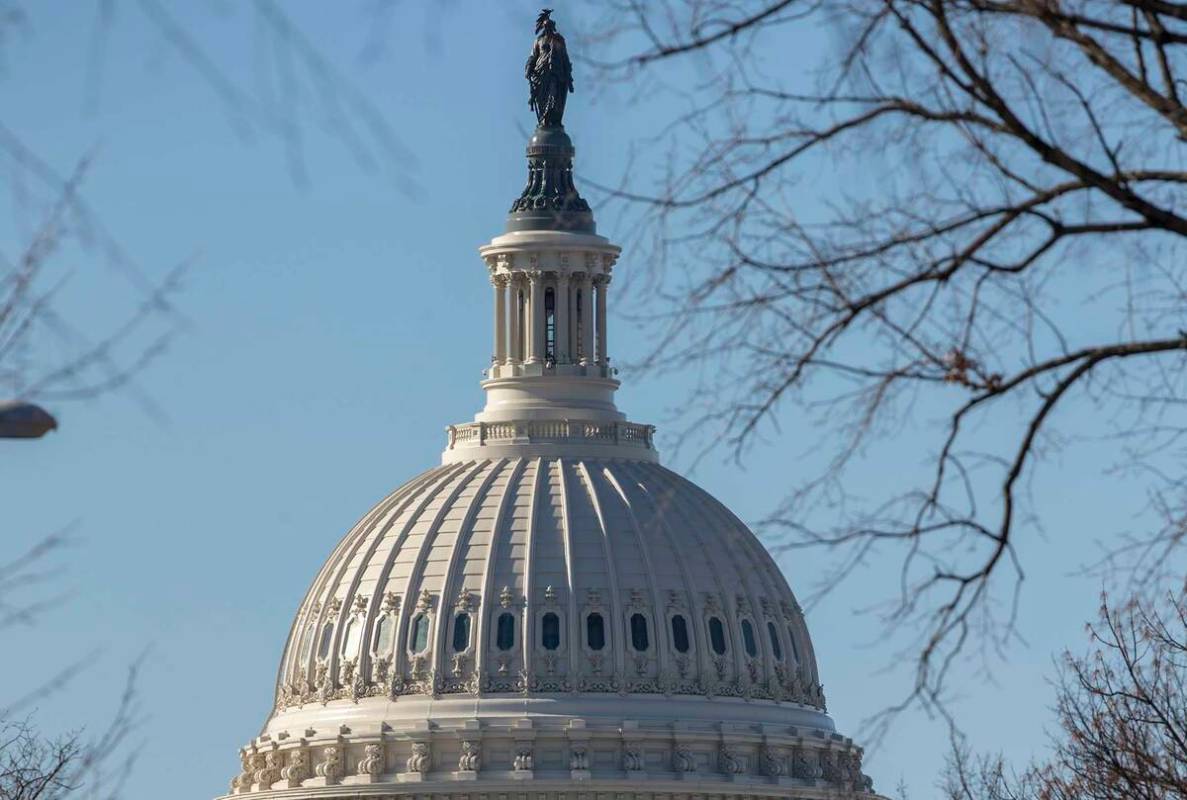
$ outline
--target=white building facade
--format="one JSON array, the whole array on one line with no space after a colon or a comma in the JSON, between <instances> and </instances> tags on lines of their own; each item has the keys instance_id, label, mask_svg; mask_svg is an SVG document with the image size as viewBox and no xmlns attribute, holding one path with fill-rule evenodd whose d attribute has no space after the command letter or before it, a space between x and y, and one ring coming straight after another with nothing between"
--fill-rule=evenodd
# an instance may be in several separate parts
<instances>
[{"instance_id":1,"label":"white building facade","mask_svg":"<svg viewBox=\"0 0 1187 800\"><path fill-rule=\"evenodd\" d=\"M780 570L753 533L714 497L658 463L651 426L628 421L615 405L616 381L608 352L609 287L619 248L595 232L592 214L572 184L572 143L560 125L539 127L528 146L529 183L511 211L506 232L480 249L493 294L491 363L483 384L487 403L471 422L450 426L442 463L407 482L373 508L334 548L297 610L279 670L275 706L259 735L243 746L230 794L285 798L409 797L457 800L677 800L699 798L874 798L871 781L861 772L862 749L833 728L803 613Z\"/></svg>"}]
</instances>

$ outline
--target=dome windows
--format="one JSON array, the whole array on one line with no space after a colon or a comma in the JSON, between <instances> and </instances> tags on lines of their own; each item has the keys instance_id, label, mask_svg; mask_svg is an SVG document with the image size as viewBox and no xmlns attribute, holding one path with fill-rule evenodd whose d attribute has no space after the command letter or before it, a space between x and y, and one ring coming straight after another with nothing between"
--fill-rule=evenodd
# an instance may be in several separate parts
<instances>
[{"instance_id":1,"label":"dome windows","mask_svg":"<svg viewBox=\"0 0 1187 800\"><path fill-rule=\"evenodd\" d=\"M680 653L687 653L690 648L690 642L687 624L684 616L678 614L671 617L671 629L673 645L674 649Z\"/></svg>"},{"instance_id":2,"label":"dome windows","mask_svg":"<svg viewBox=\"0 0 1187 800\"><path fill-rule=\"evenodd\" d=\"M428 643L429 629L429 619L427 615L419 612L414 618L408 632L407 645L409 652L415 654L423 652L427 647Z\"/></svg>"},{"instance_id":3,"label":"dome windows","mask_svg":"<svg viewBox=\"0 0 1187 800\"><path fill-rule=\"evenodd\" d=\"M586 644L590 650L599 651L604 649L606 642L604 617L599 613L595 612L589 614L586 619Z\"/></svg>"},{"instance_id":4,"label":"dome windows","mask_svg":"<svg viewBox=\"0 0 1187 800\"><path fill-rule=\"evenodd\" d=\"M708 624L710 643L713 652L720 656L725 654L727 649L724 627L720 618L714 616L709 618Z\"/></svg>"},{"instance_id":5,"label":"dome windows","mask_svg":"<svg viewBox=\"0 0 1187 800\"><path fill-rule=\"evenodd\" d=\"M387 615L383 615L377 622L373 639L373 652L378 655L383 655L391 651L394 624L392 618Z\"/></svg>"},{"instance_id":6,"label":"dome windows","mask_svg":"<svg viewBox=\"0 0 1187 800\"><path fill-rule=\"evenodd\" d=\"M797 665L801 662L801 657L796 642L795 632L789 623L788 629L789 635L789 640L791 647L793 657Z\"/></svg>"},{"instance_id":7,"label":"dome windows","mask_svg":"<svg viewBox=\"0 0 1187 800\"><path fill-rule=\"evenodd\" d=\"M352 617L347 622L342 642L341 653L343 657L351 658L357 655L362 635L362 619Z\"/></svg>"},{"instance_id":8,"label":"dome windows","mask_svg":"<svg viewBox=\"0 0 1187 800\"><path fill-rule=\"evenodd\" d=\"M541 643L544 649L554 651L558 649L560 645L560 623L559 616L553 612L548 612L543 615L541 619Z\"/></svg>"},{"instance_id":9,"label":"dome windows","mask_svg":"<svg viewBox=\"0 0 1187 800\"><path fill-rule=\"evenodd\" d=\"M757 644L752 623L747 619L741 620L741 628L744 647L747 655L751 658L757 657L758 653Z\"/></svg>"},{"instance_id":10,"label":"dome windows","mask_svg":"<svg viewBox=\"0 0 1187 800\"><path fill-rule=\"evenodd\" d=\"M641 613L633 613L630 619L630 623L631 641L633 649L638 652L646 652L649 648L649 636L647 618Z\"/></svg>"},{"instance_id":11,"label":"dome windows","mask_svg":"<svg viewBox=\"0 0 1187 800\"><path fill-rule=\"evenodd\" d=\"M318 650L318 655L319 659L324 660L329 657L331 649L333 637L333 622L326 622L322 630L321 638Z\"/></svg>"},{"instance_id":12,"label":"dome windows","mask_svg":"<svg viewBox=\"0 0 1187 800\"><path fill-rule=\"evenodd\" d=\"M299 669L306 665L311 655L316 637L316 625L312 623L306 627L299 652Z\"/></svg>"},{"instance_id":13,"label":"dome windows","mask_svg":"<svg viewBox=\"0 0 1187 800\"><path fill-rule=\"evenodd\" d=\"M777 628L773 622L767 621L767 627L772 653L776 661L783 661L782 649L778 634Z\"/></svg>"},{"instance_id":14,"label":"dome windows","mask_svg":"<svg viewBox=\"0 0 1187 800\"><path fill-rule=\"evenodd\" d=\"M470 638L470 615L464 611L455 615L452 640L452 647L453 651L458 653L466 651L469 646Z\"/></svg>"},{"instance_id":15,"label":"dome windows","mask_svg":"<svg viewBox=\"0 0 1187 800\"><path fill-rule=\"evenodd\" d=\"M514 615L508 612L504 612L499 615L496 626L496 645L499 650L505 652L511 650L514 645L515 637L515 619Z\"/></svg>"}]
</instances>

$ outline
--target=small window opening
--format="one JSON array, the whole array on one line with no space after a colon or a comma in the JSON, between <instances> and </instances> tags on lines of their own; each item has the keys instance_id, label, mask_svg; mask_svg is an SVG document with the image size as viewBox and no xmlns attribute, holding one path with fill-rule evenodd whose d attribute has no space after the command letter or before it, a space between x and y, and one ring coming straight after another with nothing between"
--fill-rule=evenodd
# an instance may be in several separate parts
<instances>
[{"instance_id":1,"label":"small window opening","mask_svg":"<svg viewBox=\"0 0 1187 800\"><path fill-rule=\"evenodd\" d=\"M392 642L392 632L394 627L393 622L390 617L385 615L378 622L376 626L373 643L373 650L376 654L383 655L390 651Z\"/></svg>"},{"instance_id":2,"label":"small window opening","mask_svg":"<svg viewBox=\"0 0 1187 800\"><path fill-rule=\"evenodd\" d=\"M711 617L709 621L709 629L711 646L714 652L718 655L724 655L726 651L726 642L723 624L721 620L717 617Z\"/></svg>"},{"instance_id":3,"label":"small window opening","mask_svg":"<svg viewBox=\"0 0 1187 800\"><path fill-rule=\"evenodd\" d=\"M499 615L497 626L496 643L499 650L504 651L510 651L514 645L515 619L511 613L505 612Z\"/></svg>"},{"instance_id":4,"label":"small window opening","mask_svg":"<svg viewBox=\"0 0 1187 800\"><path fill-rule=\"evenodd\" d=\"M560 641L560 624L558 615L552 612L544 614L542 621L542 645L547 650L554 650L558 649Z\"/></svg>"},{"instance_id":5,"label":"small window opening","mask_svg":"<svg viewBox=\"0 0 1187 800\"><path fill-rule=\"evenodd\" d=\"M347 623L343 639L341 654L345 657L349 658L357 655L361 638L362 630L362 620L355 618L351 618Z\"/></svg>"},{"instance_id":6,"label":"small window opening","mask_svg":"<svg viewBox=\"0 0 1187 800\"><path fill-rule=\"evenodd\" d=\"M307 663L313 649L314 644L316 640L316 626L311 624L306 627L301 647L299 653L299 657L300 665L303 666Z\"/></svg>"},{"instance_id":7,"label":"small window opening","mask_svg":"<svg viewBox=\"0 0 1187 800\"><path fill-rule=\"evenodd\" d=\"M584 293L578 289L574 294L574 318L576 335L574 344L577 352L583 355L587 355L587 345L584 341L584 325L583 321L584 317Z\"/></svg>"},{"instance_id":8,"label":"small window opening","mask_svg":"<svg viewBox=\"0 0 1187 800\"><path fill-rule=\"evenodd\" d=\"M329 656L332 643L333 633L333 622L328 622L323 626L321 639L318 651L318 655L320 659L325 659Z\"/></svg>"},{"instance_id":9,"label":"small window opening","mask_svg":"<svg viewBox=\"0 0 1187 800\"><path fill-rule=\"evenodd\" d=\"M595 612L588 615L587 622L586 640L589 648L596 651L601 650L605 647L605 632L604 619L601 614Z\"/></svg>"},{"instance_id":10,"label":"small window opening","mask_svg":"<svg viewBox=\"0 0 1187 800\"><path fill-rule=\"evenodd\" d=\"M646 617L640 613L634 613L630 619L632 646L638 652L644 652L648 650L649 644L648 627Z\"/></svg>"},{"instance_id":11,"label":"small window opening","mask_svg":"<svg viewBox=\"0 0 1187 800\"><path fill-rule=\"evenodd\" d=\"M757 645L752 624L749 620L743 618L741 625L744 647L748 656L752 658L756 657L758 653Z\"/></svg>"},{"instance_id":12,"label":"small window opening","mask_svg":"<svg viewBox=\"0 0 1187 800\"><path fill-rule=\"evenodd\" d=\"M556 359L556 298L554 289L547 288L544 295L545 317L545 358L555 363Z\"/></svg>"},{"instance_id":13,"label":"small window opening","mask_svg":"<svg viewBox=\"0 0 1187 800\"><path fill-rule=\"evenodd\" d=\"M776 661L782 661L783 658L781 644L779 640L777 629L773 622L768 622L767 626L772 653Z\"/></svg>"},{"instance_id":14,"label":"small window opening","mask_svg":"<svg viewBox=\"0 0 1187 800\"><path fill-rule=\"evenodd\" d=\"M419 653L425 650L428 644L429 622L427 617L423 614L418 614L414 619L409 630L408 639L408 650L412 653Z\"/></svg>"},{"instance_id":15,"label":"small window opening","mask_svg":"<svg viewBox=\"0 0 1187 800\"><path fill-rule=\"evenodd\" d=\"M469 647L470 631L470 614L462 612L456 615L454 621L452 644L453 652L463 652Z\"/></svg>"},{"instance_id":16,"label":"small window opening","mask_svg":"<svg viewBox=\"0 0 1187 800\"><path fill-rule=\"evenodd\" d=\"M801 658L797 647L795 633L793 629L789 625L788 629L789 633L789 641L791 646L792 654L796 664L801 664Z\"/></svg>"},{"instance_id":17,"label":"small window opening","mask_svg":"<svg viewBox=\"0 0 1187 800\"><path fill-rule=\"evenodd\" d=\"M681 615L674 615L671 620L671 625L673 641L673 645L677 652L684 653L688 652L690 645L687 624L685 618Z\"/></svg>"}]
</instances>

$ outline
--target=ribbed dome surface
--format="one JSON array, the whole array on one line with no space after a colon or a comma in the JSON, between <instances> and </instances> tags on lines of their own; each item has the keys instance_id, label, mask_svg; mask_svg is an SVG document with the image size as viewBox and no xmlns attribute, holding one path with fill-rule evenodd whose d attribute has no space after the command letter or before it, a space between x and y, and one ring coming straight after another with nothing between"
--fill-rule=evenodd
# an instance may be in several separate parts
<instances>
[{"instance_id":1,"label":"ribbed dome surface","mask_svg":"<svg viewBox=\"0 0 1187 800\"><path fill-rule=\"evenodd\" d=\"M284 725L285 710L296 706L366 702L369 697L397 700L384 710L384 719L400 718L405 695L598 693L602 692L744 698L823 707L814 656L802 614L782 574L753 534L719 502L695 485L656 463L616 459L523 457L453 463L427 471L384 499L345 536L322 568L297 613L280 671L277 712L268 728ZM412 717L425 712L409 703Z\"/></svg>"}]
</instances>

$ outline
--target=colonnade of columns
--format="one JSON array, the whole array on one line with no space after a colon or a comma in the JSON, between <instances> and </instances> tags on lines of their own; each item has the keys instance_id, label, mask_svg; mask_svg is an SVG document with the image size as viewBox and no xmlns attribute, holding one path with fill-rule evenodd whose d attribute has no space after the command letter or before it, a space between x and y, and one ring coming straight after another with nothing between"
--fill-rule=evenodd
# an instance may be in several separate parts
<instances>
[{"instance_id":1,"label":"colonnade of columns","mask_svg":"<svg viewBox=\"0 0 1187 800\"><path fill-rule=\"evenodd\" d=\"M494 308L494 335L493 362L496 367L541 364L551 367L556 365L607 366L607 292L610 276L605 274L529 271L496 274L492 276Z\"/></svg>"}]
</instances>

